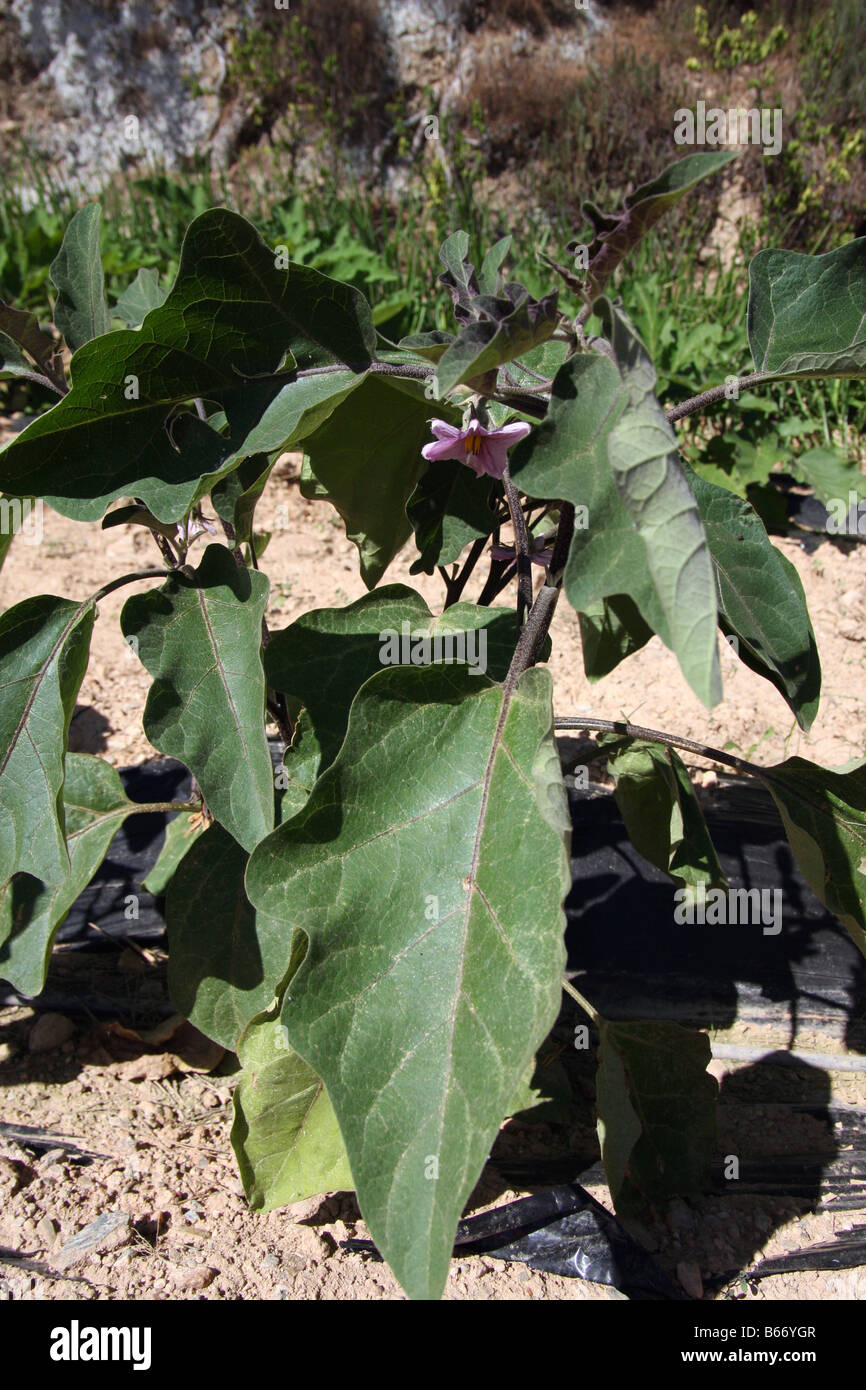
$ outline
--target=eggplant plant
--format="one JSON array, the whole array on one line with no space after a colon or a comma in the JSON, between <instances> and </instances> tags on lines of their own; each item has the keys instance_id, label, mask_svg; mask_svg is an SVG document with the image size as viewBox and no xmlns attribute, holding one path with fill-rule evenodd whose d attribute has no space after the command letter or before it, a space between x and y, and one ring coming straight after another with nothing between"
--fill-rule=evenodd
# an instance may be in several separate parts
<instances>
[{"instance_id":1,"label":"eggplant plant","mask_svg":"<svg viewBox=\"0 0 866 1390\"><path fill-rule=\"evenodd\" d=\"M679 454L675 422L764 382L866 375L866 237L819 256L763 249L749 266L748 332L755 368L666 411L657 400L653 364L613 290L618 266L670 206L734 156L723 151L684 157L608 214L588 203L570 264L548 263L560 286L539 300L507 278L510 237L488 249L476 271L463 231L444 242L441 280L453 300L454 327L385 341L361 292L295 262L234 211L214 207L190 223L170 290L144 268L114 306L105 300L96 203L74 215L52 268L54 330L0 301L1 371L48 386L58 399L0 451L3 505L40 498L67 518L141 526L154 540L154 565L118 577L84 600L37 593L0 617L0 974L28 998L42 989L56 930L126 818L147 810L173 814L153 881L166 886L170 992L177 1009L241 1060L232 1139L250 1204L267 1210L335 1189L354 1191L373 1238L410 1298L441 1295L458 1222L504 1119L525 1107L532 1063L561 1009L570 825L554 734L549 628L558 601L578 612L586 677L597 680L658 634L707 709L721 700L720 640L777 689L805 731L818 711L821 666L801 583L747 500L689 468ZM599 1036L597 1120L604 1165L618 1211L695 1189L712 1153L714 1096L708 1037L672 1024L608 1021L566 981ZM194 790L186 803L134 804L107 761L67 751L67 736L100 600L122 585L135 589L122 610L121 631L152 680L142 719L149 742L190 769ZM728 888L679 749L697 748L679 735L585 717L578 726L598 733L633 842L696 903ZM804 878L866 951L866 762L829 770L798 757L765 767L701 746L700 751L761 780L773 796ZM302 494L335 507L357 549L366 597L311 610L278 631L267 627L266 535L256 529L256 508L281 452L303 449ZM411 572L442 576L440 612L411 587L381 582L405 545L417 550Z\"/></svg>"}]
</instances>

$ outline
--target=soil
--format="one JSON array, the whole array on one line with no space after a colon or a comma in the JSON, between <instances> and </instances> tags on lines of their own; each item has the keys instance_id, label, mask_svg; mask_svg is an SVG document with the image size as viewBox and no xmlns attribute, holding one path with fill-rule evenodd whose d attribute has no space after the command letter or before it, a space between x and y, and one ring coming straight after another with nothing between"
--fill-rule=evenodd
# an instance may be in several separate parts
<instances>
[{"instance_id":1,"label":"soil","mask_svg":"<svg viewBox=\"0 0 866 1390\"><path fill-rule=\"evenodd\" d=\"M386 1266L340 1249L340 1241L366 1233L352 1194L332 1194L266 1215L248 1210L230 1149L232 1059L195 1071L172 1051L172 1043L119 1053L106 1028L78 1017L58 1026L48 1051L32 1051L36 1012L26 1008L0 1009L0 1074L4 1122L71 1136L91 1157L71 1155L60 1141L43 1152L0 1135L0 1299L395 1299L403 1296ZM823 543L810 554L796 538L778 542L804 583L824 670L822 708L810 734L802 734L780 696L722 647L725 702L709 713L689 691L671 654L656 640L594 688L583 678L577 618L562 604L553 629L556 713L630 719L770 763L797 753L828 766L861 756L866 698L863 619L866 612L866 551L849 543ZM656 1214L631 1228L694 1297L764 1299L866 1299L866 1270L780 1275L744 1286L736 1275L764 1257L825 1240L855 1224L858 1214L731 1192ZM257 525L274 532L265 561L273 583L267 618L274 631L309 608L362 597L355 552L332 508L299 496L297 456L284 457L257 511ZM39 592L82 598L119 573L161 563L150 536L128 525L109 530L68 520L44 508L42 543L15 540L0 578L0 608ZM89 667L71 729L71 748L99 754L119 768L155 756L139 725L150 680L121 638L117 617L129 589L100 602ZM612 1290L481 1257L453 1261L447 1299L608 1299ZM741 1107L743 1087L762 1071L760 1103L810 1099L810 1072L713 1062L723 1086L722 1139L749 1114L751 1145L786 1142L776 1111ZM511 1158L585 1152L594 1142L590 1072L574 1084L581 1100L568 1126L507 1123L498 1143ZM164 996L164 957L111 946L104 957L87 953L87 970L104 969L141 1012ZM67 1264L63 1244L105 1212L128 1213L130 1224L79 1263ZM836 1072L820 1103L866 1108L866 1074ZM434 608L441 606L441 584L437 577L409 576L409 551L392 565L384 582L412 584ZM487 1169L469 1207L479 1211L517 1196ZM0 443L25 421L0 421ZM55 953L53 972L70 968L64 951ZM35 1267L4 1262L11 1251ZM593 1195L610 1205L603 1185Z\"/></svg>"}]
</instances>

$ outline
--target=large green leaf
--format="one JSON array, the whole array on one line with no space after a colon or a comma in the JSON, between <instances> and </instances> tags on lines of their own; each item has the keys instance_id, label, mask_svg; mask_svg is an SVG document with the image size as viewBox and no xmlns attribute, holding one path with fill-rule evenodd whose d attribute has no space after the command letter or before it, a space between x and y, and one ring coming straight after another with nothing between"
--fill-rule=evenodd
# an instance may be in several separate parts
<instances>
[{"instance_id":1,"label":"large green leaf","mask_svg":"<svg viewBox=\"0 0 866 1390\"><path fill-rule=\"evenodd\" d=\"M822 903L841 920L862 952L866 955L866 762L861 761L839 769L826 769L797 756L765 770L763 778L779 809L790 845L803 876Z\"/></svg>"},{"instance_id":2,"label":"large green leaf","mask_svg":"<svg viewBox=\"0 0 866 1390\"><path fill-rule=\"evenodd\" d=\"M274 827L274 783L264 724L265 683L261 660L261 624L270 587L264 574L238 567L230 551L221 545L209 545L197 571L173 574L160 589L129 598L121 613L121 629L154 679L142 720L147 737L160 751L183 761L191 769L213 814L248 851Z\"/></svg>"},{"instance_id":3,"label":"large green leaf","mask_svg":"<svg viewBox=\"0 0 866 1390\"><path fill-rule=\"evenodd\" d=\"M306 498L328 498L344 520L348 537L359 547L361 574L368 588L374 587L413 530L406 514L406 504L426 464L420 450L428 440L428 420L443 413L439 405L426 399L421 383L380 376L366 378L307 440L300 490Z\"/></svg>"},{"instance_id":4,"label":"large green leaf","mask_svg":"<svg viewBox=\"0 0 866 1390\"><path fill-rule=\"evenodd\" d=\"M95 608L92 601L77 603L48 594L25 600L0 616L0 886L19 870L54 884L65 880L69 866L65 840L62 803L63 765L69 725L87 664Z\"/></svg>"},{"instance_id":5,"label":"large green leaf","mask_svg":"<svg viewBox=\"0 0 866 1390\"><path fill-rule=\"evenodd\" d=\"M494 679L504 679L514 652L516 633L513 610L458 602L436 618L420 595L403 585L388 585L343 608L310 610L285 629L272 634L264 655L268 686L296 699L306 708L320 749L322 771L334 759L345 736L351 703L366 680L383 668L383 652L390 661L391 633L399 638L398 660L409 665L413 656L435 656L435 645L426 654L418 639L450 633L478 633L466 646L466 656L475 656L475 665ZM443 643L443 658L449 654Z\"/></svg>"},{"instance_id":6,"label":"large green leaf","mask_svg":"<svg viewBox=\"0 0 866 1390\"><path fill-rule=\"evenodd\" d=\"M240 459L231 459L231 445L194 416L181 418L199 449L179 448L177 411L196 397L221 402L227 409L253 394L260 413L277 389L257 390L253 378L276 370L288 352L301 365L333 356L359 371L371 363L376 338L368 303L358 291L299 264L277 270L274 255L248 221L225 209L212 209L194 220L185 235L177 278L165 302L146 316L139 329L114 331L81 347L71 363L72 389L53 409L40 416L0 452L0 485L6 492L47 496L62 514L89 521L100 517L111 500L124 495L138 496L161 521L179 520L205 485Z\"/></svg>"},{"instance_id":7,"label":"large green leaf","mask_svg":"<svg viewBox=\"0 0 866 1390\"><path fill-rule=\"evenodd\" d=\"M681 885L726 886L726 881L687 770L675 749L636 740L609 759L608 769L615 782L615 797L632 843L649 862L669 874ZM615 734L600 742L619 741Z\"/></svg>"},{"instance_id":8,"label":"large green leaf","mask_svg":"<svg viewBox=\"0 0 866 1390\"><path fill-rule=\"evenodd\" d=\"M665 617L669 644L676 654L686 679L708 708L722 698L716 630L717 614L715 575L698 508L680 463L676 437L655 395L656 372L640 340L623 313L607 301L600 302L621 375L628 406L617 419L608 438L608 455L616 486L646 548L648 565Z\"/></svg>"},{"instance_id":9,"label":"large green leaf","mask_svg":"<svg viewBox=\"0 0 866 1390\"><path fill-rule=\"evenodd\" d=\"M804 378L816 376L866 377L866 237L860 237L831 252L815 256L784 250L769 249L760 252L751 260L748 317L749 341L756 369L773 378Z\"/></svg>"},{"instance_id":10,"label":"large green leaf","mask_svg":"<svg viewBox=\"0 0 866 1390\"><path fill-rule=\"evenodd\" d=\"M718 700L721 686L717 649L715 583L711 560L696 504L678 460L676 441L653 392L654 371L641 345L622 314L609 308L609 319L618 365L602 354L577 355L565 363L556 374L548 415L513 451L511 473L520 488L534 498L562 498L587 508L588 525L575 530L564 580L565 593L575 610L592 614L601 600L623 594L632 600L641 617L676 654L686 678L707 706Z\"/></svg>"},{"instance_id":11,"label":"large green leaf","mask_svg":"<svg viewBox=\"0 0 866 1390\"><path fill-rule=\"evenodd\" d=\"M310 947L280 1013L292 1045L324 1081L337 1115L363 1213L377 1244L411 1297L437 1297L445 1283L456 1224L531 1057L557 1015L564 958L562 900L570 882L565 842L568 820L552 729L550 676L538 667L526 673L513 694L459 667L392 668L369 680L355 698L345 741L334 764L321 776L305 809L256 849L247 872L247 890L255 906L307 934Z\"/></svg>"},{"instance_id":12,"label":"large green leaf","mask_svg":"<svg viewBox=\"0 0 866 1390\"><path fill-rule=\"evenodd\" d=\"M332 1190L354 1190L354 1183L334 1110L321 1080L288 1044L285 1027L277 1017L264 1016L249 1024L238 1049L243 1072L234 1093L235 1118L232 1130L232 1141L249 1205L255 1210L269 1211Z\"/></svg>"},{"instance_id":13,"label":"large green leaf","mask_svg":"<svg viewBox=\"0 0 866 1390\"><path fill-rule=\"evenodd\" d=\"M73 216L67 227L57 256L50 266L50 277L58 292L54 308L54 322L72 352L91 340L110 331L110 323L105 291L100 242L101 209L99 203L88 203Z\"/></svg>"},{"instance_id":14,"label":"large green leaf","mask_svg":"<svg viewBox=\"0 0 866 1390\"><path fill-rule=\"evenodd\" d=\"M290 962L291 932L283 923L256 912L249 902L243 886L248 854L221 826L213 824L192 846L180 861L167 891L166 916L169 938L168 988L175 1007L206 1035L234 1052L246 1024L270 1005Z\"/></svg>"},{"instance_id":15,"label":"large green leaf","mask_svg":"<svg viewBox=\"0 0 866 1390\"><path fill-rule=\"evenodd\" d=\"M616 1022L601 1019L597 1095L599 1136L606 1173L617 1213L637 1213L672 1198L697 1194L705 1189L716 1144L716 1120L717 1082L705 1071L712 1055L708 1037L669 1022Z\"/></svg>"},{"instance_id":16,"label":"large green leaf","mask_svg":"<svg viewBox=\"0 0 866 1390\"><path fill-rule=\"evenodd\" d=\"M653 180L635 190L625 201L625 211L611 215L600 213L592 204L584 203L583 211L594 226L595 234L589 249L589 276L594 294L598 294L622 260L680 198L700 181L717 172L738 155L739 151L716 151L691 154L673 163Z\"/></svg>"},{"instance_id":17,"label":"large green leaf","mask_svg":"<svg viewBox=\"0 0 866 1390\"><path fill-rule=\"evenodd\" d=\"M26 873L15 877L0 894L7 901L0 906L0 919L11 920L11 934L0 952L0 974L27 998L39 994L45 983L55 933L78 896L90 882L107 853L112 838L126 818L140 809L126 797L116 769L95 756L69 754L66 759L63 799L69 861L66 876L51 886Z\"/></svg>"},{"instance_id":18,"label":"large green leaf","mask_svg":"<svg viewBox=\"0 0 866 1390\"><path fill-rule=\"evenodd\" d=\"M802 584L794 566L771 542L754 508L735 494L702 478L686 466L686 475L697 501L713 561L718 591L719 624L725 635L737 638L735 649L742 662L776 686L804 729L808 731L818 711L821 682L820 661Z\"/></svg>"}]
</instances>

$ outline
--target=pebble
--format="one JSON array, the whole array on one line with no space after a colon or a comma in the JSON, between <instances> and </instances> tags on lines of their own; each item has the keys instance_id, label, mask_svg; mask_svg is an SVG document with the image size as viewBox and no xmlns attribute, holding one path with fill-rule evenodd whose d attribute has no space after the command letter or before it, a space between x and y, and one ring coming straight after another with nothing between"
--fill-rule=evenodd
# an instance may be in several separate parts
<instances>
[{"instance_id":1,"label":"pebble","mask_svg":"<svg viewBox=\"0 0 866 1390\"><path fill-rule=\"evenodd\" d=\"M696 1263L689 1261L679 1261L676 1267L676 1275L681 1285L687 1294L694 1299L702 1299L704 1290L700 1269Z\"/></svg>"},{"instance_id":2,"label":"pebble","mask_svg":"<svg viewBox=\"0 0 866 1390\"><path fill-rule=\"evenodd\" d=\"M170 1275L172 1282L176 1287L186 1291L199 1291L205 1289L213 1280L218 1272L214 1269L203 1265L189 1268L171 1268Z\"/></svg>"},{"instance_id":3,"label":"pebble","mask_svg":"<svg viewBox=\"0 0 866 1390\"><path fill-rule=\"evenodd\" d=\"M57 1228L55 1222L48 1215L43 1215L36 1225L35 1231L42 1248L50 1252L54 1244L57 1233Z\"/></svg>"},{"instance_id":4,"label":"pebble","mask_svg":"<svg viewBox=\"0 0 866 1390\"><path fill-rule=\"evenodd\" d=\"M40 1015L29 1034L28 1045L30 1053L42 1053L56 1050L72 1038L75 1032L75 1025L70 1019L60 1013L47 1012Z\"/></svg>"}]
</instances>

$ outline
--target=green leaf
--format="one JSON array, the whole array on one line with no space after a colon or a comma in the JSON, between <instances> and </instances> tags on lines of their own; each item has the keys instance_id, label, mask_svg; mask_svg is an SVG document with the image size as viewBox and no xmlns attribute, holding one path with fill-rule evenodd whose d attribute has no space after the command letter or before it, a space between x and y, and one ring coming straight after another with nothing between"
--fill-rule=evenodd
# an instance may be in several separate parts
<instances>
[{"instance_id":1,"label":"green leaf","mask_svg":"<svg viewBox=\"0 0 866 1390\"><path fill-rule=\"evenodd\" d=\"M44 986L55 934L76 899L91 881L123 821L139 808L127 798L115 768L91 755L69 754L66 759L63 798L69 860L65 876L51 886L28 874L17 875L0 893L8 902L0 909L0 917L11 917L12 931L0 952L0 975L26 997L38 995Z\"/></svg>"},{"instance_id":2,"label":"green leaf","mask_svg":"<svg viewBox=\"0 0 866 1390\"><path fill-rule=\"evenodd\" d=\"M29 311L17 309L0 299L0 331L5 339L10 340L21 348L40 366L44 365L57 351L58 346L53 337L40 328L35 315Z\"/></svg>"},{"instance_id":3,"label":"green leaf","mask_svg":"<svg viewBox=\"0 0 866 1390\"><path fill-rule=\"evenodd\" d=\"M112 316L122 319L130 329L138 328L148 313L164 303L169 292L159 284L159 272L153 267L140 267L134 279L118 299L112 310Z\"/></svg>"},{"instance_id":4,"label":"green leaf","mask_svg":"<svg viewBox=\"0 0 866 1390\"><path fill-rule=\"evenodd\" d=\"M294 447L310 435L333 414L334 410L366 380L363 375L346 370L302 379L283 386L234 452L230 462L235 463L255 454L274 454Z\"/></svg>"},{"instance_id":5,"label":"green leaf","mask_svg":"<svg viewBox=\"0 0 866 1390\"><path fill-rule=\"evenodd\" d=\"M54 323L73 353L85 343L110 331L110 323L105 293L100 241L101 208L96 202L85 205L73 216L67 227L57 256L50 266L49 273L58 294L54 307Z\"/></svg>"},{"instance_id":6,"label":"green leaf","mask_svg":"<svg viewBox=\"0 0 866 1390\"><path fill-rule=\"evenodd\" d=\"M269 1007L288 966L291 950L291 930L285 923L255 912L243 887L248 854L220 825L211 825L181 859L167 890L166 915L170 947L168 973L169 992L175 1007L203 1033L234 1052L244 1028L257 1015Z\"/></svg>"},{"instance_id":7,"label":"green leaf","mask_svg":"<svg viewBox=\"0 0 866 1390\"><path fill-rule=\"evenodd\" d=\"M583 203L583 212L594 225L595 235L589 249L589 275L595 294L599 293L623 259L679 199L700 181L714 174L738 156L738 151L695 152L668 166L658 177L635 190L625 201L625 211L611 215L601 213L590 203Z\"/></svg>"},{"instance_id":8,"label":"green leaf","mask_svg":"<svg viewBox=\"0 0 866 1390\"><path fill-rule=\"evenodd\" d=\"M751 260L748 317L749 342L756 369L774 379L820 377L866 377L866 237L860 237L833 251L814 256L785 250L768 249L760 252Z\"/></svg>"},{"instance_id":9,"label":"green leaf","mask_svg":"<svg viewBox=\"0 0 866 1390\"><path fill-rule=\"evenodd\" d=\"M230 444L190 413L175 420L176 412L197 397L223 405L234 425L235 407L245 416L244 399L254 395L260 414L272 396L251 378L276 371L289 352L302 365L336 356L360 372L371 362L376 338L368 303L359 292L301 265L277 270L273 253L250 224L228 209L212 209L194 220L185 235L177 278L164 304L150 312L138 330L117 330L82 346L72 359L72 390L50 410L36 419L0 452L0 489L44 496L63 514L84 520L98 519L112 499L136 496L163 522L178 520L219 475L237 464ZM177 435L181 424L195 447Z\"/></svg>"},{"instance_id":10,"label":"green leaf","mask_svg":"<svg viewBox=\"0 0 866 1390\"><path fill-rule=\"evenodd\" d=\"M301 481L302 496L330 500L345 522L347 535L359 547L361 575L368 588L373 588L412 532L405 508L421 472L428 467L420 452L428 436L428 421L442 411L436 403L426 400L420 383L381 376L367 377L305 442L306 453Z\"/></svg>"},{"instance_id":11,"label":"green leaf","mask_svg":"<svg viewBox=\"0 0 866 1390\"><path fill-rule=\"evenodd\" d=\"M501 268L511 248L512 238L509 234L495 243L487 252L483 259L481 268L478 274L478 284L481 294L488 295L496 295L501 285Z\"/></svg>"},{"instance_id":12,"label":"green leaf","mask_svg":"<svg viewBox=\"0 0 866 1390\"><path fill-rule=\"evenodd\" d=\"M496 299L485 297L473 301L473 307L485 306L485 318L462 325L455 343L449 346L438 362L435 378L439 395L444 395L463 382L468 382L548 340L558 325L558 297L556 292L539 301L534 300L525 289L514 304L508 298Z\"/></svg>"},{"instance_id":13,"label":"green leaf","mask_svg":"<svg viewBox=\"0 0 866 1390\"><path fill-rule=\"evenodd\" d=\"M95 607L91 600L80 603L45 594L25 600L0 616L0 885L20 870L51 883L63 882L70 868L64 833L62 797L63 768L69 725L87 664Z\"/></svg>"},{"instance_id":14,"label":"green leaf","mask_svg":"<svg viewBox=\"0 0 866 1390\"><path fill-rule=\"evenodd\" d=\"M652 630L644 621L633 600L626 595L613 595L590 605L578 614L585 674L591 682L595 682L611 672L627 656L642 648L653 636Z\"/></svg>"},{"instance_id":15,"label":"green leaf","mask_svg":"<svg viewBox=\"0 0 866 1390\"><path fill-rule=\"evenodd\" d=\"M204 833L205 825L202 819L193 824L194 812L182 812L177 814L167 823L164 842L156 861L146 878L142 880L142 886L150 893L156 897L163 895L177 868L181 861L199 837Z\"/></svg>"},{"instance_id":16,"label":"green leaf","mask_svg":"<svg viewBox=\"0 0 866 1390\"><path fill-rule=\"evenodd\" d=\"M238 567L229 549L214 543L207 548L198 570L173 574L161 588L129 598L121 613L121 628L126 639L135 638L135 651L154 679L144 710L143 725L148 738L160 751L185 763L194 775L211 812L248 851L274 827L274 784L264 725L265 683L261 660L261 626L270 585L262 573Z\"/></svg>"},{"instance_id":17,"label":"green leaf","mask_svg":"<svg viewBox=\"0 0 866 1390\"><path fill-rule=\"evenodd\" d=\"M585 507L589 525L576 527L564 578L565 593L575 611L592 614L601 600L622 594L631 599L643 619L677 655L683 674L704 703L711 706L721 695L716 632L715 580L698 510L678 459L676 440L653 393L654 369L626 319L608 306L618 366L601 354L581 354L567 361L556 375L547 417L513 450L511 472L520 489L537 499L559 497Z\"/></svg>"},{"instance_id":18,"label":"green leaf","mask_svg":"<svg viewBox=\"0 0 866 1390\"><path fill-rule=\"evenodd\" d=\"M599 1139L610 1190L618 1214L639 1213L649 1205L661 1205L674 1196L687 1197L705 1191L716 1143L717 1082L705 1071L712 1055L708 1037L670 1022L614 1022L601 1019L597 1094Z\"/></svg>"},{"instance_id":19,"label":"green leaf","mask_svg":"<svg viewBox=\"0 0 866 1390\"><path fill-rule=\"evenodd\" d=\"M473 265L468 261L469 245L469 236L464 230L458 230L449 236L440 248L439 257L446 268L446 272L438 277L440 283L448 289L453 301L455 316L459 322L470 322L472 317L471 303L479 293L479 288Z\"/></svg>"},{"instance_id":20,"label":"green leaf","mask_svg":"<svg viewBox=\"0 0 866 1390\"><path fill-rule=\"evenodd\" d=\"M0 377L27 377L32 375L36 369L31 361L25 357L15 342L4 333L0 332Z\"/></svg>"},{"instance_id":21,"label":"green leaf","mask_svg":"<svg viewBox=\"0 0 866 1390\"><path fill-rule=\"evenodd\" d=\"M270 1211L328 1191L354 1191L354 1183L337 1121L322 1080L288 1045L285 1026L277 1018L262 1017L249 1025L238 1048L243 1071L234 1093L235 1117L231 1136L246 1194L252 1210Z\"/></svg>"},{"instance_id":22,"label":"green leaf","mask_svg":"<svg viewBox=\"0 0 866 1390\"><path fill-rule=\"evenodd\" d=\"M351 704L362 685L396 655L396 660L409 665L413 656L435 656L435 646L426 654L417 639L452 633L477 633L477 637L466 643L466 654L493 679L504 679L514 652L516 633L513 610L458 602L436 618L420 595L404 585L388 585L343 608L325 608L306 612L287 628L272 634L263 658L268 685L301 703L307 711L320 751L319 773L333 761L345 736ZM399 638L394 654L390 634ZM443 657L449 654L443 643Z\"/></svg>"},{"instance_id":23,"label":"green leaf","mask_svg":"<svg viewBox=\"0 0 866 1390\"><path fill-rule=\"evenodd\" d=\"M844 516L848 516L849 494L853 492L859 500L866 498L866 482L855 460L846 458L837 448L822 446L806 450L791 462L791 470L811 487L818 499L826 505L841 500L844 505Z\"/></svg>"},{"instance_id":24,"label":"green leaf","mask_svg":"<svg viewBox=\"0 0 866 1390\"><path fill-rule=\"evenodd\" d=\"M779 690L804 730L809 730L818 710L821 684L820 661L802 584L794 566L771 542L754 508L736 495L704 479L686 466L685 471L697 501L713 561L717 584L720 628L726 635L736 637L735 651L744 664L772 683Z\"/></svg>"},{"instance_id":25,"label":"green leaf","mask_svg":"<svg viewBox=\"0 0 866 1390\"><path fill-rule=\"evenodd\" d=\"M613 426L608 439L608 455L618 491L646 547L648 566L665 616L668 644L672 647L691 686L709 709L722 698L716 635L717 609L713 567L698 508L679 460L677 439L654 393L656 377L652 364L628 319L606 300L601 307L620 370L628 406Z\"/></svg>"},{"instance_id":26,"label":"green leaf","mask_svg":"<svg viewBox=\"0 0 866 1390\"><path fill-rule=\"evenodd\" d=\"M491 504L491 497L496 495L489 476L478 477L458 460L441 460L432 462L407 503L407 514L415 532L415 538L420 554L411 567L411 573L425 572L432 575L437 567L455 563L468 543L491 534L497 524L497 512Z\"/></svg>"},{"instance_id":27,"label":"green leaf","mask_svg":"<svg viewBox=\"0 0 866 1390\"><path fill-rule=\"evenodd\" d=\"M841 920L861 951L866 955L866 760L837 769L826 769L796 756L766 770L761 774L779 809L790 846L804 878L822 903Z\"/></svg>"},{"instance_id":28,"label":"green leaf","mask_svg":"<svg viewBox=\"0 0 866 1390\"><path fill-rule=\"evenodd\" d=\"M401 339L398 344L399 348L413 353L435 362L441 358L447 347L457 341L454 334L438 330L408 335Z\"/></svg>"},{"instance_id":29,"label":"green leaf","mask_svg":"<svg viewBox=\"0 0 866 1390\"><path fill-rule=\"evenodd\" d=\"M676 751L656 744L635 740L608 760L608 769L615 782L615 798L633 845L644 858L683 885L728 886L687 770ZM607 741L621 742L616 735L611 735Z\"/></svg>"},{"instance_id":30,"label":"green leaf","mask_svg":"<svg viewBox=\"0 0 866 1390\"><path fill-rule=\"evenodd\" d=\"M378 1246L411 1297L437 1297L444 1285L458 1219L531 1058L557 1015L564 958L562 900L570 884L565 839L568 817L552 731L550 675L538 668L528 671L512 694L457 667L383 670L357 693L340 756L318 781L306 808L256 849L247 872L247 890L255 906L307 934L310 948L281 1008L291 1044L325 1082L345 1141L361 1209Z\"/></svg>"}]
</instances>

